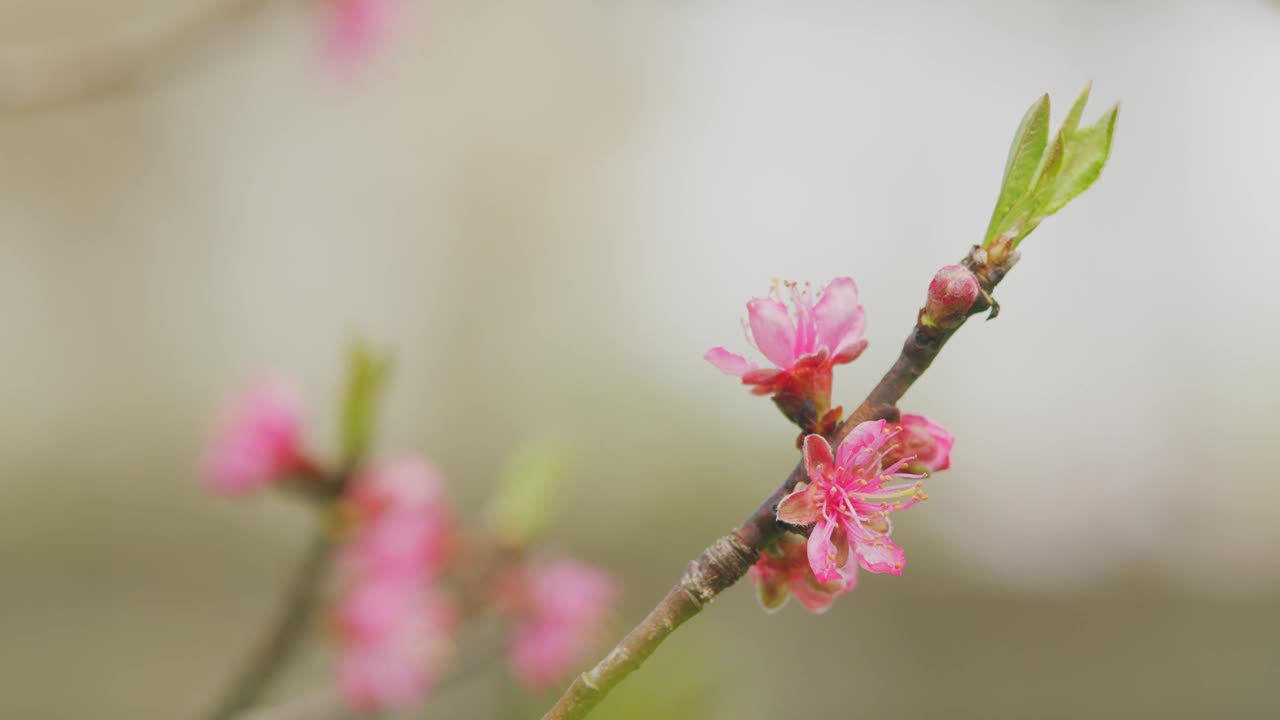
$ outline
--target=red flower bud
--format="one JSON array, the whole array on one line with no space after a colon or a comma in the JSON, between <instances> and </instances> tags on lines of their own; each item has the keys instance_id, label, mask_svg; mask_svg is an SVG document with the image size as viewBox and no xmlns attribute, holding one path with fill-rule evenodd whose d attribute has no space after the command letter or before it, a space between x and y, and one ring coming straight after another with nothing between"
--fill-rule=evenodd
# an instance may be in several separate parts
<instances>
[{"instance_id":1,"label":"red flower bud","mask_svg":"<svg viewBox=\"0 0 1280 720\"><path fill-rule=\"evenodd\" d=\"M960 265L951 265L940 269L931 282L929 288L927 301L921 317L922 322L932 325L947 325L955 323L964 317L976 301L981 292L979 280L970 270Z\"/></svg>"}]
</instances>

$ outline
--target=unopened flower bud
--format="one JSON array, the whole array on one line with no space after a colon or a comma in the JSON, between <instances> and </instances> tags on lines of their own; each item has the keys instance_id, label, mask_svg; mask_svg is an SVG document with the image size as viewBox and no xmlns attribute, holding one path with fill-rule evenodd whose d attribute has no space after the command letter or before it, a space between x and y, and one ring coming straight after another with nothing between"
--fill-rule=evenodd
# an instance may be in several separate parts
<instances>
[{"instance_id":1,"label":"unopened flower bud","mask_svg":"<svg viewBox=\"0 0 1280 720\"><path fill-rule=\"evenodd\" d=\"M924 416L904 414L899 422L891 425L897 432L894 445L885 455L882 462L887 465L902 461L904 470L910 473L924 475L948 469L950 465L950 453L955 443L955 437L940 425Z\"/></svg>"},{"instance_id":2,"label":"unopened flower bud","mask_svg":"<svg viewBox=\"0 0 1280 720\"><path fill-rule=\"evenodd\" d=\"M931 282L929 288L927 301L921 317L922 322L931 325L952 325L964 317L979 297L981 290L978 278L968 269L960 265L951 265L940 269Z\"/></svg>"}]
</instances>

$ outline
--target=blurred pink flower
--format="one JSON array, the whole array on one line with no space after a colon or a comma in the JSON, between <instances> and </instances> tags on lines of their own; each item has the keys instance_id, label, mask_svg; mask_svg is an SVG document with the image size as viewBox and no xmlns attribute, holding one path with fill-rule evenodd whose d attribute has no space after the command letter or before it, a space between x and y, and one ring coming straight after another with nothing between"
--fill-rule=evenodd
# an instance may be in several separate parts
<instances>
[{"instance_id":1,"label":"blurred pink flower","mask_svg":"<svg viewBox=\"0 0 1280 720\"><path fill-rule=\"evenodd\" d=\"M327 40L327 53L332 62L340 66L346 66L366 58L383 40L392 17L397 9L400 0L330 0Z\"/></svg>"},{"instance_id":2,"label":"blurred pink flower","mask_svg":"<svg viewBox=\"0 0 1280 720\"><path fill-rule=\"evenodd\" d=\"M794 595L805 608L814 613L821 613L828 609L837 596L850 592L856 586L858 566L852 557L838 572L840 577L821 583L815 575L807 556L805 538L789 533L772 546L764 551L757 562L749 569L749 576L756 588L758 600L766 611L774 612L784 605L790 595Z\"/></svg>"},{"instance_id":3,"label":"blurred pink flower","mask_svg":"<svg viewBox=\"0 0 1280 720\"><path fill-rule=\"evenodd\" d=\"M344 553L343 564L359 570L361 576L392 576L435 577L446 560L450 549L453 526L451 519L443 514L425 510L411 511L397 509L385 512L350 539Z\"/></svg>"},{"instance_id":4,"label":"blurred pink flower","mask_svg":"<svg viewBox=\"0 0 1280 720\"><path fill-rule=\"evenodd\" d=\"M575 561L561 561L543 568L519 570L507 578L502 589L508 609L516 614L512 645L512 660L517 678L528 690L537 691L552 686L575 669L598 638L614 608L618 595L616 583L611 575L595 567Z\"/></svg>"},{"instance_id":5,"label":"blurred pink flower","mask_svg":"<svg viewBox=\"0 0 1280 720\"><path fill-rule=\"evenodd\" d=\"M861 337L865 324L865 314L858 302L857 289L852 279L845 277L833 280L821 293L815 304L808 284L802 287L788 282L792 311L782 300L776 283L768 298L756 298L748 302L748 320L744 325L749 343L757 348L775 367L761 369L753 362L722 347L713 348L703 356L723 372L742 378L742 383L753 386L754 394L772 394L782 411L803 427L817 429L815 424L829 411L833 366L855 360L866 347L867 341Z\"/></svg>"},{"instance_id":6,"label":"blurred pink flower","mask_svg":"<svg viewBox=\"0 0 1280 720\"><path fill-rule=\"evenodd\" d=\"M379 575L410 576L424 580L437 575L449 553L454 529L454 522L445 501L443 483L434 464L420 456L404 456L376 464L355 476L343 502L356 530L346 546L343 562L361 576Z\"/></svg>"},{"instance_id":7,"label":"blurred pink flower","mask_svg":"<svg viewBox=\"0 0 1280 720\"><path fill-rule=\"evenodd\" d=\"M808 559L818 581L826 583L840 578L852 551L861 567L871 572L901 574L905 559L902 549L889 539L891 526L888 515L927 499L919 483L885 484L894 479L922 477L904 472L903 467L911 458L905 457L885 466L884 461L901 429L891 427L883 420L860 423L841 443L834 459L829 443L820 435L810 434L804 440L804 461L810 482L806 487L789 494L779 505L777 513L779 521L798 526L814 525L807 544Z\"/></svg>"},{"instance_id":8,"label":"blurred pink flower","mask_svg":"<svg viewBox=\"0 0 1280 720\"><path fill-rule=\"evenodd\" d=\"M344 502L355 530L339 562L345 586L336 611L340 638L339 681L344 697L353 708L363 711L402 707L415 703L425 695L448 652L455 618L453 607L431 587L447 561L452 535L452 521L444 500L443 486L436 468L424 458L409 456L381 463L355 476Z\"/></svg>"},{"instance_id":9,"label":"blurred pink flower","mask_svg":"<svg viewBox=\"0 0 1280 720\"><path fill-rule=\"evenodd\" d=\"M301 452L299 400L292 387L280 380L259 383L234 399L224 412L205 459L203 473L208 487L215 493L230 496L244 495L274 481L282 479L290 472L309 472L313 469Z\"/></svg>"},{"instance_id":10,"label":"blurred pink flower","mask_svg":"<svg viewBox=\"0 0 1280 720\"><path fill-rule=\"evenodd\" d=\"M900 422L890 425L901 429L894 447L884 458L885 464L891 464L903 459L908 460L903 467L907 472L918 474L927 474L945 470L950 467L950 452L955 443L955 438L946 429L924 416L906 414L902 416Z\"/></svg>"},{"instance_id":11,"label":"blurred pink flower","mask_svg":"<svg viewBox=\"0 0 1280 720\"><path fill-rule=\"evenodd\" d=\"M348 705L355 710L365 712L412 706L424 697L452 650L451 637L457 623L457 613L444 597L431 594L421 585L409 583L362 584L343 599L339 612L342 645L338 665L339 688Z\"/></svg>"}]
</instances>

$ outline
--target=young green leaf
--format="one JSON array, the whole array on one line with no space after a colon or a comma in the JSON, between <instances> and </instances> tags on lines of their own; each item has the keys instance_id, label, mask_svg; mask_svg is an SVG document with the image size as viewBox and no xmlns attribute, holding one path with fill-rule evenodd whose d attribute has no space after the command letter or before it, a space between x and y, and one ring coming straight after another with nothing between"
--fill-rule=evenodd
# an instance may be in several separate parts
<instances>
[{"instance_id":1,"label":"young green leaf","mask_svg":"<svg viewBox=\"0 0 1280 720\"><path fill-rule=\"evenodd\" d=\"M1009 225L1006 221L1012 207L1025 197L1034 184L1048 140L1050 109L1050 100L1047 94L1039 98L1026 112L1016 132L1008 156L1000 194L992 215L983 245L989 244L996 235Z\"/></svg>"},{"instance_id":2,"label":"young green leaf","mask_svg":"<svg viewBox=\"0 0 1280 720\"><path fill-rule=\"evenodd\" d=\"M1027 201L1025 206L1033 226L1046 214L1039 211L1048 197L1053 191L1062 171L1067 151L1066 141L1060 131L1050 143L1036 175L1035 183L1027 197Z\"/></svg>"},{"instance_id":3,"label":"young green leaf","mask_svg":"<svg viewBox=\"0 0 1280 720\"><path fill-rule=\"evenodd\" d=\"M341 414L341 447L344 466L351 467L367 454L372 444L378 403L390 369L390 358L377 354L362 342L355 342L349 352L348 367Z\"/></svg>"},{"instance_id":4,"label":"young green leaf","mask_svg":"<svg viewBox=\"0 0 1280 720\"><path fill-rule=\"evenodd\" d=\"M1086 104L1090 95L1091 89L1091 82L1086 85L1069 111L1063 123L1060 133L1069 136L1076 132Z\"/></svg>"},{"instance_id":5,"label":"young green leaf","mask_svg":"<svg viewBox=\"0 0 1280 720\"><path fill-rule=\"evenodd\" d=\"M1056 212L1090 187L1099 176L1108 159L1119 106L1115 106L1094 125L1069 134L1066 146L1066 154L1059 177L1054 185L1053 192L1049 194L1040 210L1042 217Z\"/></svg>"},{"instance_id":6,"label":"young green leaf","mask_svg":"<svg viewBox=\"0 0 1280 720\"><path fill-rule=\"evenodd\" d=\"M501 473L498 489L488 508L488 524L494 535L507 544L518 546L526 544L544 531L551 522L557 499L561 497L569 460L569 453L561 444L544 441L522 445L514 452Z\"/></svg>"},{"instance_id":7,"label":"young green leaf","mask_svg":"<svg viewBox=\"0 0 1280 720\"><path fill-rule=\"evenodd\" d=\"M1032 106L1015 136L1014 146L1007 163L1005 180L982 247L989 247L998 239L1013 249L1048 216L1056 212L1089 187L1098 177L1108 158L1118 108L1114 108L1094 125L1080 129L1079 123L1090 94L1090 86L1086 86L1072 106L1052 142L1037 142L1028 136L1028 128L1041 123L1047 132L1048 96L1043 97ZM1030 155L1037 147L1040 154Z\"/></svg>"}]
</instances>

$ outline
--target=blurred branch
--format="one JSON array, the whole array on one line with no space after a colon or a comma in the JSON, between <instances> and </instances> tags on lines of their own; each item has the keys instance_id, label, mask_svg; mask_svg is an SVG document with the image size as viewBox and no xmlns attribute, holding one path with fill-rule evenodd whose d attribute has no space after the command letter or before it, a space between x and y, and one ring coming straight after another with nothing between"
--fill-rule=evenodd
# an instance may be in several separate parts
<instances>
[{"instance_id":1,"label":"blurred branch","mask_svg":"<svg viewBox=\"0 0 1280 720\"><path fill-rule=\"evenodd\" d=\"M279 0L209 0L204 7L178 14L170 13L116 28L98 37L81 39L58 46L30 48L0 47L0 111L13 111L85 100L151 81L172 71L192 53L208 45L213 37L275 4Z\"/></svg>"},{"instance_id":2,"label":"blurred branch","mask_svg":"<svg viewBox=\"0 0 1280 720\"><path fill-rule=\"evenodd\" d=\"M688 566L680 580L657 605L608 655L587 671L578 676L553 707L545 715L543 720L575 720L584 717L619 683L640 666L675 629L701 611L717 595L740 580L762 552L785 531L776 518L777 504L807 476L802 462L797 464L779 488L734 531L716 541ZM945 344L969 316L995 308L990 294L1012 264L992 266L985 251L975 247L962 263L978 276L984 294L966 315L947 325L928 324L918 320L895 363L861 404L828 438L835 447L861 422L895 415L897 402L932 363Z\"/></svg>"},{"instance_id":3,"label":"blurred branch","mask_svg":"<svg viewBox=\"0 0 1280 720\"><path fill-rule=\"evenodd\" d=\"M335 545L327 529L322 526L317 529L309 547L294 575L275 620L217 707L208 717L212 720L231 720L257 703L266 689L271 685L305 638L321 594L334 553Z\"/></svg>"}]
</instances>

